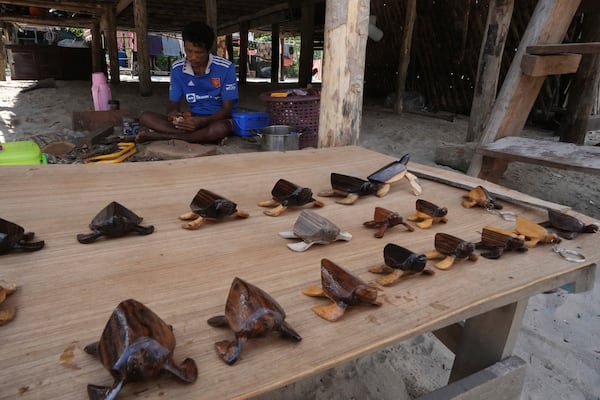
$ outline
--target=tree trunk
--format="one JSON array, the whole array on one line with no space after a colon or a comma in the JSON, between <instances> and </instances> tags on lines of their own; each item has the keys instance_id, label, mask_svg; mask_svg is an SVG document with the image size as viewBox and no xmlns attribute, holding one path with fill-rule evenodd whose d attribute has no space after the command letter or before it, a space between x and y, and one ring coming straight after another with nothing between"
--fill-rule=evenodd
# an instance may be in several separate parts
<instances>
[{"instance_id":1,"label":"tree trunk","mask_svg":"<svg viewBox=\"0 0 600 400\"><path fill-rule=\"evenodd\" d=\"M406 13L404 22L399 64L398 73L398 78L396 91L397 95L394 107L395 112L399 114L403 112L403 100L407 76L408 67L410 62L410 59L414 26L416 18L416 10L417 4L416 0L407 0L406 5Z\"/></svg>"}]
</instances>

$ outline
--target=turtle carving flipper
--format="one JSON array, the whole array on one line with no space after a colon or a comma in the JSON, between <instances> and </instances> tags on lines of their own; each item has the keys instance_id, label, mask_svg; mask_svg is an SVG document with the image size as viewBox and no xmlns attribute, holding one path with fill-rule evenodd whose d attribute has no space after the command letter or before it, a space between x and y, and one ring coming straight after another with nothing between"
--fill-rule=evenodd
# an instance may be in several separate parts
<instances>
[{"instance_id":1,"label":"turtle carving flipper","mask_svg":"<svg viewBox=\"0 0 600 400\"><path fill-rule=\"evenodd\" d=\"M333 303L329 305L312 307L311 309L320 317L331 322L334 322L340 319L345 313L348 307L345 303L339 302L341 303Z\"/></svg>"}]
</instances>

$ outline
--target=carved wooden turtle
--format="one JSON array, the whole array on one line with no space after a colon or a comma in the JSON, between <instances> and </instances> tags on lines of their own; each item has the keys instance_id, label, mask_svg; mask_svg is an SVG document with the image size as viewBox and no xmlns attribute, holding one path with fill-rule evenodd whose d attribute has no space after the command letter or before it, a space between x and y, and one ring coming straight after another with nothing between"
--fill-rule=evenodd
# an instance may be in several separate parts
<instances>
[{"instance_id":1,"label":"carved wooden turtle","mask_svg":"<svg viewBox=\"0 0 600 400\"><path fill-rule=\"evenodd\" d=\"M560 243L560 238L554 233L550 233L542 226L523 217L517 216L516 219L516 224L515 231L516 233L525 237L525 246L530 248L535 246L539 243Z\"/></svg>"},{"instance_id":2,"label":"carved wooden turtle","mask_svg":"<svg viewBox=\"0 0 600 400\"><path fill-rule=\"evenodd\" d=\"M124 236L132 232L138 233L142 235L147 235L153 233L155 227L151 226L144 227L140 225L143 219L119 203L113 201L98 213L93 219L89 226L93 233L87 234L78 234L77 239L80 243L85 244L91 243L102 236L106 236L110 238L115 238Z\"/></svg>"},{"instance_id":3,"label":"carved wooden turtle","mask_svg":"<svg viewBox=\"0 0 600 400\"><path fill-rule=\"evenodd\" d=\"M16 284L7 282L3 280L0 280L0 305L4 302L8 296L13 294L17 288ZM16 314L16 307L8 307L0 310L0 326L4 325L13 320Z\"/></svg>"},{"instance_id":4,"label":"carved wooden turtle","mask_svg":"<svg viewBox=\"0 0 600 400\"><path fill-rule=\"evenodd\" d=\"M391 184L399 181L404 178L409 181L413 194L419 195L423 192L418 178L407 170L407 164L409 160L409 154L406 154L398 160L388 164L367 177L369 181L379 185L379 188L376 193L378 197L383 197L389 192Z\"/></svg>"},{"instance_id":5,"label":"carved wooden turtle","mask_svg":"<svg viewBox=\"0 0 600 400\"><path fill-rule=\"evenodd\" d=\"M594 233L598 232L598 226L595 224L587 224L575 217L559 211L548 209L548 220L540 225L544 227L553 229L560 237L570 240L576 238L579 233Z\"/></svg>"},{"instance_id":6,"label":"carved wooden turtle","mask_svg":"<svg viewBox=\"0 0 600 400\"><path fill-rule=\"evenodd\" d=\"M179 220L190 221L182 224L183 229L193 230L198 229L206 220L213 221L222 220L229 216L234 215L239 218L247 218L249 213L237 210L237 204L223 197L205 189L200 189L193 199L190 205L191 212L185 213L179 216Z\"/></svg>"},{"instance_id":7,"label":"carved wooden turtle","mask_svg":"<svg viewBox=\"0 0 600 400\"><path fill-rule=\"evenodd\" d=\"M19 250L29 252L36 251L42 249L45 243L45 241L31 242L35 236L34 232L25 232L23 227L7 220L0 218L0 255L5 254L13 250Z\"/></svg>"},{"instance_id":8,"label":"carved wooden turtle","mask_svg":"<svg viewBox=\"0 0 600 400\"><path fill-rule=\"evenodd\" d=\"M384 235L387 229L397 225L403 225L410 232L414 231L414 228L409 224L404 222L403 218L397 213L381 207L375 207L373 220L367 221L362 224L369 228L374 228L379 230L373 234L377 238L382 238Z\"/></svg>"},{"instance_id":9,"label":"carved wooden turtle","mask_svg":"<svg viewBox=\"0 0 600 400\"><path fill-rule=\"evenodd\" d=\"M481 256L490 259L497 259L506 251L515 250L523 253L529 249L525 245L525 237L510 231L491 226L484 226L482 229L481 241L476 244L476 249L482 249Z\"/></svg>"},{"instance_id":10,"label":"carved wooden turtle","mask_svg":"<svg viewBox=\"0 0 600 400\"><path fill-rule=\"evenodd\" d=\"M456 259L457 260L469 259L471 261L475 261L479 258L474 252L475 248L475 244L445 233L436 233L434 241L435 250L432 251L425 254L427 259L435 259L444 258L434 265L439 269L446 270L452 267Z\"/></svg>"},{"instance_id":11,"label":"carved wooden turtle","mask_svg":"<svg viewBox=\"0 0 600 400\"><path fill-rule=\"evenodd\" d=\"M219 356L229 365L234 364L239 358L244 344L249 338L263 337L272 332L279 332L282 338L301 342L301 336L285 321L286 315L283 309L271 296L261 289L237 277L233 281L230 289L225 307L225 315L221 315L210 318L207 322L214 327L229 327L235 334L235 341L224 340L215 343L215 347Z\"/></svg>"},{"instance_id":12,"label":"carved wooden turtle","mask_svg":"<svg viewBox=\"0 0 600 400\"><path fill-rule=\"evenodd\" d=\"M309 287L303 290L304 295L315 297L327 297L334 303L330 305L314 307L312 309L317 315L329 321L336 321L342 317L349 306L354 306L363 303L379 306L382 304L377 301L377 289L369 285L331 261L325 258L321 260L321 287Z\"/></svg>"},{"instance_id":13,"label":"carved wooden turtle","mask_svg":"<svg viewBox=\"0 0 600 400\"><path fill-rule=\"evenodd\" d=\"M323 207L324 203L314 199L312 196L312 190L309 188L301 187L291 182L284 179L279 179L274 186L271 193L272 195L272 199L260 202L257 204L262 207L269 207L276 206L275 208L263 211L264 214L271 216L278 216L290 206L302 206L310 203L314 206L319 207Z\"/></svg>"},{"instance_id":14,"label":"carved wooden turtle","mask_svg":"<svg viewBox=\"0 0 600 400\"><path fill-rule=\"evenodd\" d=\"M328 244L338 240L351 241L352 235L348 232L341 232L337 226L324 217L310 210L303 210L297 219L293 227L293 231L287 231L279 232L280 236L287 239L291 239L298 238L303 240L300 242L287 244L291 250L301 252L306 250L314 244Z\"/></svg>"},{"instance_id":15,"label":"carved wooden turtle","mask_svg":"<svg viewBox=\"0 0 600 400\"><path fill-rule=\"evenodd\" d=\"M466 194L462 196L464 200L462 204L466 208L470 208L474 206L479 206L488 209L501 209L504 207L500 204L496 203L495 199L491 196L489 192L483 186L479 185L470 191Z\"/></svg>"},{"instance_id":16,"label":"carved wooden turtle","mask_svg":"<svg viewBox=\"0 0 600 400\"><path fill-rule=\"evenodd\" d=\"M427 229L431 227L433 223L447 223L448 219L446 216L448 211L446 207L440 207L433 203L419 198L416 202L416 210L415 214L406 218L410 221L416 221L417 226L422 229Z\"/></svg>"},{"instance_id":17,"label":"carved wooden turtle","mask_svg":"<svg viewBox=\"0 0 600 400\"><path fill-rule=\"evenodd\" d=\"M92 384L88 384L88 395L91 400L110 399L115 399L124 384L130 381L138 381L156 379L162 371L168 372L186 383L193 383L197 378L197 367L195 361L187 357L180 365L176 365L172 358L176 342L171 326L167 324L151 310L141 303L133 299L129 299L120 303L113 312L104 329L99 342L92 343L84 348L87 353L98 357L106 369L110 371L114 379L112 387L97 386Z\"/></svg>"},{"instance_id":18,"label":"carved wooden turtle","mask_svg":"<svg viewBox=\"0 0 600 400\"><path fill-rule=\"evenodd\" d=\"M375 183L359 178L347 175L336 173L331 173L330 180L332 189L319 192L318 195L323 197L342 196L345 198L341 199L335 200L336 203L347 205L354 204L359 197L376 193L379 188L379 184Z\"/></svg>"},{"instance_id":19,"label":"carved wooden turtle","mask_svg":"<svg viewBox=\"0 0 600 400\"><path fill-rule=\"evenodd\" d=\"M415 253L401 246L389 242L384 248L384 264L369 268L370 272L381 274L385 274L384 276L376 279L377 283L383 286L389 286L395 284L401 277L422 273L426 275L433 275L435 271L425 268L427 260L426 255Z\"/></svg>"}]
</instances>

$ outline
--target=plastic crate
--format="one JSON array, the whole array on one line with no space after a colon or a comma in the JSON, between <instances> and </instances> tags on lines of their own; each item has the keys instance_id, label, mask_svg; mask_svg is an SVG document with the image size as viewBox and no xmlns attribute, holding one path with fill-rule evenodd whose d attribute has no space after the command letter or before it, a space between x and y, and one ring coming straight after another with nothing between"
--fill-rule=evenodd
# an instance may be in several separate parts
<instances>
[{"instance_id":1,"label":"plastic crate","mask_svg":"<svg viewBox=\"0 0 600 400\"><path fill-rule=\"evenodd\" d=\"M13 142L1 143L0 158L0 166L5 165L24 165L47 164L46 158L36 143L32 141L17 141Z\"/></svg>"},{"instance_id":2,"label":"plastic crate","mask_svg":"<svg viewBox=\"0 0 600 400\"><path fill-rule=\"evenodd\" d=\"M270 92L260 94L260 99L265 102L270 125L286 125L293 126L303 131L303 133L299 138L299 148L312 147L318 147L318 141L319 116L320 106L320 96L314 95L279 97L273 97Z\"/></svg>"},{"instance_id":3,"label":"plastic crate","mask_svg":"<svg viewBox=\"0 0 600 400\"><path fill-rule=\"evenodd\" d=\"M268 113L264 112L238 112L232 114L234 134L238 136L252 136L255 134L251 131L263 128L269 125L269 117Z\"/></svg>"}]
</instances>

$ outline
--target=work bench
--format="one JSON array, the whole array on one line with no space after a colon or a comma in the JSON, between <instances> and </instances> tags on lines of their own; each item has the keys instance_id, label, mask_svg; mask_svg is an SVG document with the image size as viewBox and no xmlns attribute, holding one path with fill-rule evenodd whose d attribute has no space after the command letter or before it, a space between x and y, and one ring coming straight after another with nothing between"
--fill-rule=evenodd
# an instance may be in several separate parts
<instances>
[{"instance_id":1,"label":"work bench","mask_svg":"<svg viewBox=\"0 0 600 400\"><path fill-rule=\"evenodd\" d=\"M197 382L187 385L167 375L155 381L126 384L118 398L143 398L210 399L245 398L264 393L427 332L435 332L456 355L450 378L453 383L510 358L529 297L574 281L578 291L591 289L600 252L597 234L585 234L560 244L586 255L586 263L571 263L552 251L550 244L540 244L524 253L507 252L497 260L458 261L449 271L437 270L433 276L414 276L379 291L380 308L367 305L351 307L339 321L332 323L319 318L310 307L328 304L328 300L302 295L303 288L320 284L320 259L327 258L369 283L378 277L367 268L383 263L383 246L393 242L420 254L433 250L435 233L444 232L478 243L484 224L513 230L515 224L479 207L464 209L461 195L482 183L507 210L539 223L547 219L546 206L566 211L589 223L598 222L577 213L476 178L409 162L408 169L420 177L423 193L416 197L405 180L393 184L386 197L362 197L353 205L341 205L328 198L318 197L326 206L312 209L353 235L352 241L313 246L303 253L292 252L277 232L290 230L301 211L292 207L278 217L265 216L257 203L269 199L274 184L280 177L317 192L330 188L331 171L364 178L394 158L355 146L311 150L245 153L170 161L91 165L52 165L0 167L0 216L24 227L46 243L43 249L33 253L13 252L0 256L0 279L17 284L18 289L0 307L17 306L16 319L0 328L0 398L86 399L86 384L110 385L113 379L100 362L82 350L87 344L97 341L112 311L122 300L133 298L143 303L171 325L178 343L173 356L177 364L187 357L195 359L199 372ZM214 342L233 338L233 332L208 326L207 319L222 313L233 278L238 276L269 293L287 312L286 320L302 337L302 342L285 341L275 334L247 342L238 362L229 367L215 353ZM114 200L144 218L142 225L153 225L156 231L148 236L132 235L115 239L102 238L91 244L79 244L75 235L90 232L88 225L99 211ZM362 223L372 219L376 205L406 216L413 215L418 197L448 208L448 223L409 232L401 226L389 229L381 240ZM205 223L196 231L183 230L177 216L188 211L195 193L203 187L237 203L238 209L250 213L248 218Z\"/></svg>"}]
</instances>

